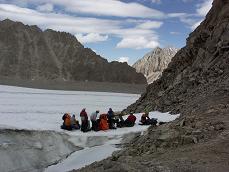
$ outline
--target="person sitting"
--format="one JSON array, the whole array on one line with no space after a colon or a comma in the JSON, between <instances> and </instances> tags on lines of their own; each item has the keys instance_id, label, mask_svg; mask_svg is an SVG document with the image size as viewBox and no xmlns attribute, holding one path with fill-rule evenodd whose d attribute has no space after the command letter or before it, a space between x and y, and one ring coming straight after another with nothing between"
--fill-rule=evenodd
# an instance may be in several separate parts
<instances>
[{"instance_id":1,"label":"person sitting","mask_svg":"<svg viewBox=\"0 0 229 172\"><path fill-rule=\"evenodd\" d=\"M99 110L96 110L96 112L93 112L90 117L90 118L92 125L91 129L94 131L99 131L98 123L97 119L98 113L99 115Z\"/></svg>"},{"instance_id":2,"label":"person sitting","mask_svg":"<svg viewBox=\"0 0 229 172\"><path fill-rule=\"evenodd\" d=\"M68 131L72 130L71 121L71 117L69 113L65 113L62 118L64 121L62 127L61 125L61 129L68 130L70 130Z\"/></svg>"},{"instance_id":3,"label":"person sitting","mask_svg":"<svg viewBox=\"0 0 229 172\"><path fill-rule=\"evenodd\" d=\"M142 114L141 119L140 121L142 125L150 125L150 121L149 114L150 113L146 112Z\"/></svg>"},{"instance_id":4,"label":"person sitting","mask_svg":"<svg viewBox=\"0 0 229 172\"><path fill-rule=\"evenodd\" d=\"M100 115L99 128L101 130L108 130L109 128L108 119L107 118L107 114L102 114Z\"/></svg>"},{"instance_id":5,"label":"person sitting","mask_svg":"<svg viewBox=\"0 0 229 172\"><path fill-rule=\"evenodd\" d=\"M135 124L136 119L135 115L131 112L130 114L124 122L124 126L129 127L133 127Z\"/></svg>"},{"instance_id":6,"label":"person sitting","mask_svg":"<svg viewBox=\"0 0 229 172\"><path fill-rule=\"evenodd\" d=\"M80 114L81 120L81 130L82 132L86 132L90 131L90 124L88 120L88 116L86 112L86 108L82 109L82 110Z\"/></svg>"},{"instance_id":7,"label":"person sitting","mask_svg":"<svg viewBox=\"0 0 229 172\"><path fill-rule=\"evenodd\" d=\"M79 121L77 121L74 114L73 114L71 118L71 123L72 129L80 129L80 126Z\"/></svg>"},{"instance_id":8,"label":"person sitting","mask_svg":"<svg viewBox=\"0 0 229 172\"><path fill-rule=\"evenodd\" d=\"M149 117L149 113L147 112L146 112L142 114L140 122L142 123L139 125L152 125L156 126L157 122L157 119L155 118L150 119Z\"/></svg>"},{"instance_id":9,"label":"person sitting","mask_svg":"<svg viewBox=\"0 0 229 172\"><path fill-rule=\"evenodd\" d=\"M116 124L117 122L117 127L120 128L124 127L124 122L125 122L123 118L123 114L120 114L118 115L119 119L118 117Z\"/></svg>"},{"instance_id":10,"label":"person sitting","mask_svg":"<svg viewBox=\"0 0 229 172\"><path fill-rule=\"evenodd\" d=\"M116 129L115 124L114 116L114 112L113 112L112 108L109 108L109 110L107 114L109 126L109 129Z\"/></svg>"}]
</instances>

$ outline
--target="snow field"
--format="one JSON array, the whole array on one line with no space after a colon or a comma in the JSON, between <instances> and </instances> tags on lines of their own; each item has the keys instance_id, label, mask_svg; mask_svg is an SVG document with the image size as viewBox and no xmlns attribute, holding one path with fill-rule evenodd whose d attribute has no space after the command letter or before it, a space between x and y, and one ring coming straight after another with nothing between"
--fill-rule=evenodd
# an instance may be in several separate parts
<instances>
[{"instance_id":1,"label":"snow field","mask_svg":"<svg viewBox=\"0 0 229 172\"><path fill-rule=\"evenodd\" d=\"M100 113L106 113L110 107L115 111L120 111L130 104L135 102L140 96L135 94L110 93L102 92L91 92L69 91L43 90L17 87L5 86L0 85L0 128L35 130L38 131L46 130L58 132L66 134L70 136L68 140L76 146L83 148L82 150L77 151L59 163L51 166L45 169L46 172L59 172L68 171L74 169L78 169L85 166L108 157L115 151L119 149L115 145L119 144L125 134L140 132L146 131L149 126L142 126L138 125L142 114L135 114L137 118L135 126L128 128L119 128L115 130L111 130L95 132L94 131L83 133L79 130L71 131L65 131L60 129L60 125L63 123L62 116L66 111L76 115L76 117L79 121L79 114L82 108L86 108L87 113L89 115L96 110L100 110ZM175 119L180 115L171 115L168 113L161 113L156 111L149 114L150 118L157 118L159 121L168 122Z\"/></svg>"}]
</instances>

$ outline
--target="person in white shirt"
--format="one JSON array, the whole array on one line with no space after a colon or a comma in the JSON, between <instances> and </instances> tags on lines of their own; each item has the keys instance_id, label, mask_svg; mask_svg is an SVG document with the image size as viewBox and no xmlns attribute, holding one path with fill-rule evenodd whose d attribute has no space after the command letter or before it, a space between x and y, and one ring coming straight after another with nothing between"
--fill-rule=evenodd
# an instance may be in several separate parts
<instances>
[{"instance_id":1,"label":"person in white shirt","mask_svg":"<svg viewBox=\"0 0 229 172\"><path fill-rule=\"evenodd\" d=\"M97 117L99 114L99 110L96 110L96 112L93 112L90 117L90 119L92 123L92 128L91 129L95 131L98 131L98 126Z\"/></svg>"}]
</instances>

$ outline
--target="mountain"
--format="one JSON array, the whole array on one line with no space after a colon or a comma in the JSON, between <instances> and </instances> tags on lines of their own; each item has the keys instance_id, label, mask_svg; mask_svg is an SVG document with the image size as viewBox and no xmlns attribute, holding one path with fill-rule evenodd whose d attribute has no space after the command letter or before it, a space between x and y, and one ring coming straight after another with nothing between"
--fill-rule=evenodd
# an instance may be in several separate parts
<instances>
[{"instance_id":1,"label":"mountain","mask_svg":"<svg viewBox=\"0 0 229 172\"><path fill-rule=\"evenodd\" d=\"M138 72L144 74L144 75L147 79L148 83L151 83L156 80L160 77L164 69L166 69L171 60L173 56L177 53L178 49L174 48L161 48L157 47L152 51L148 53L141 59L136 62L133 66L136 70Z\"/></svg>"},{"instance_id":2,"label":"mountain","mask_svg":"<svg viewBox=\"0 0 229 172\"><path fill-rule=\"evenodd\" d=\"M151 171L164 172L169 171L174 172L178 171L203 172L208 171L227 172L229 168L228 160L229 158L229 64L229 0L214 0L212 8L198 28L190 34L185 47L178 51L160 78L148 86L146 91L137 102L127 108L126 112L132 111L137 112L156 110L166 112L179 113L180 117L172 122L155 127L151 126L147 132L136 137L121 151L114 154L101 162L94 163L90 166L82 169L80 171L129 171Z\"/></svg>"},{"instance_id":3,"label":"mountain","mask_svg":"<svg viewBox=\"0 0 229 172\"><path fill-rule=\"evenodd\" d=\"M64 32L57 32L50 29L43 31L36 26L29 26L19 22L14 22L7 19L0 22L0 77L13 79L34 80L47 80L70 81L87 81L110 82L140 84L146 84L146 79L142 74L136 73L135 69L131 67L126 63L112 62L110 63L105 59L98 55L90 49L86 48L72 35Z\"/></svg>"}]
</instances>

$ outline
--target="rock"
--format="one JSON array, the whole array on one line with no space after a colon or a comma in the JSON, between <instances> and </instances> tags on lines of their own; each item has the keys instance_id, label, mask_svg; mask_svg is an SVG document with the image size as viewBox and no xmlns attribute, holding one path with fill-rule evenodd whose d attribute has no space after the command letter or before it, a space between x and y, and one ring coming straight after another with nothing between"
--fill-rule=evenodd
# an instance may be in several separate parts
<instances>
[{"instance_id":1,"label":"rock","mask_svg":"<svg viewBox=\"0 0 229 172\"><path fill-rule=\"evenodd\" d=\"M220 123L221 124L216 124L214 128L216 131L220 130L224 130L225 129L224 124Z\"/></svg>"},{"instance_id":2,"label":"rock","mask_svg":"<svg viewBox=\"0 0 229 172\"><path fill-rule=\"evenodd\" d=\"M25 25L19 22L15 22L7 19L0 22L0 77L13 80L15 79L32 81L48 81L52 80L63 81L82 81L89 82L87 81L110 82L138 84L147 84L145 77L141 74L136 72L134 68L130 67L127 63L111 62L110 63L105 59L95 53L95 52L88 48L84 48L82 44L76 39L76 37L68 33L62 32L57 32L50 29L43 31L36 26L31 26Z\"/></svg>"},{"instance_id":3,"label":"rock","mask_svg":"<svg viewBox=\"0 0 229 172\"><path fill-rule=\"evenodd\" d=\"M196 145L198 143L198 139L195 137L193 137L193 141Z\"/></svg>"},{"instance_id":4,"label":"rock","mask_svg":"<svg viewBox=\"0 0 229 172\"><path fill-rule=\"evenodd\" d=\"M181 127L185 126L185 119L181 119L183 120L181 121L179 126Z\"/></svg>"},{"instance_id":5,"label":"rock","mask_svg":"<svg viewBox=\"0 0 229 172\"><path fill-rule=\"evenodd\" d=\"M201 135L202 133L203 132L199 129L197 130L192 131L192 134L195 135Z\"/></svg>"},{"instance_id":6,"label":"rock","mask_svg":"<svg viewBox=\"0 0 229 172\"><path fill-rule=\"evenodd\" d=\"M209 125L208 130L213 131L214 131L215 127L214 129L214 126L210 126Z\"/></svg>"},{"instance_id":7,"label":"rock","mask_svg":"<svg viewBox=\"0 0 229 172\"><path fill-rule=\"evenodd\" d=\"M171 60L173 56L177 53L178 49L174 48L161 48L157 47L152 51L148 53L141 59L136 62L133 66L136 70L138 72L144 74L147 79L148 83L151 83L159 78L164 70L165 69L166 69Z\"/></svg>"},{"instance_id":8,"label":"rock","mask_svg":"<svg viewBox=\"0 0 229 172\"><path fill-rule=\"evenodd\" d=\"M194 143L194 138L191 136L182 136L182 144L184 145Z\"/></svg>"}]
</instances>

